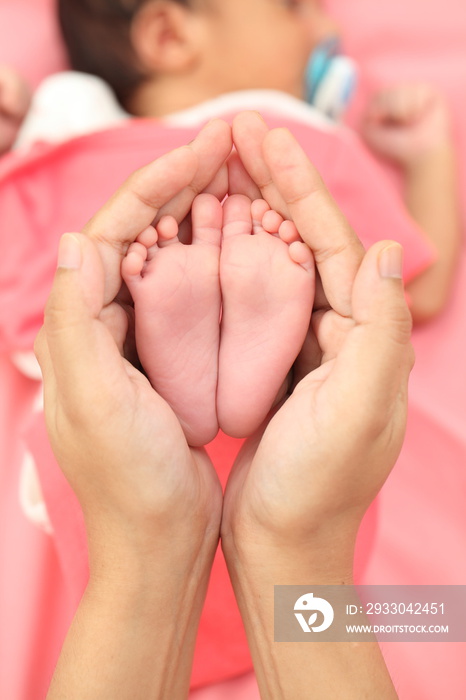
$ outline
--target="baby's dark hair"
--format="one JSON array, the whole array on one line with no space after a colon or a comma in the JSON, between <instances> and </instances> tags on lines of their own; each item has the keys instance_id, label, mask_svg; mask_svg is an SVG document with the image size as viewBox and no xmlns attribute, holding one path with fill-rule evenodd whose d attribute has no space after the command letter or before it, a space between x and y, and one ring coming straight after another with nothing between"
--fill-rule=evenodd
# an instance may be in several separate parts
<instances>
[{"instance_id":1,"label":"baby's dark hair","mask_svg":"<svg viewBox=\"0 0 466 700\"><path fill-rule=\"evenodd\" d=\"M130 33L132 21L137 11L150 0L58 0L58 13L60 25L70 63L72 69L92 74L102 78L112 87L119 101L124 107L135 89L148 77L138 65L137 59L132 47ZM190 0L172 0L187 6Z\"/></svg>"}]
</instances>

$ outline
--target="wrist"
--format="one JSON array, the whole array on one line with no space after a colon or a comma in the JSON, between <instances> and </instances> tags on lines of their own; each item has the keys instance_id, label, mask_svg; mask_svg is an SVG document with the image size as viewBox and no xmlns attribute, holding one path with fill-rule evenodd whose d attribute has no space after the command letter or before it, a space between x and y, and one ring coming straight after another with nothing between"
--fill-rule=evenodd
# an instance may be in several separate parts
<instances>
[{"instance_id":1,"label":"wrist","mask_svg":"<svg viewBox=\"0 0 466 700\"><path fill-rule=\"evenodd\" d=\"M197 630L206 592L215 549L212 537L191 553L191 561L167 555L171 543L155 543L156 554L145 561L141 561L141 551L125 547L118 549L118 565L97 559L92 565L90 579L65 643L48 698L100 698L115 697L136 700L171 698L175 700L187 697ZM173 544L178 553L185 548Z\"/></svg>"},{"instance_id":2,"label":"wrist","mask_svg":"<svg viewBox=\"0 0 466 700\"><path fill-rule=\"evenodd\" d=\"M90 582L97 587L109 587L125 595L137 594L148 587L152 588L157 581L163 586L170 585L174 577L183 587L189 578L195 575L200 579L205 573L209 574L213 559L218 545L219 533L219 524L209 522L202 525L189 528L184 524L178 527L166 526L162 529L147 531L135 527L98 529L87 527L89 556Z\"/></svg>"},{"instance_id":3,"label":"wrist","mask_svg":"<svg viewBox=\"0 0 466 700\"><path fill-rule=\"evenodd\" d=\"M241 578L246 571L258 585L271 584L289 585L308 584L348 585L353 583L353 564L355 543L358 525L336 528L326 528L312 534L307 533L303 538L290 538L284 535L256 530L248 530L247 534L237 530L222 536L222 548L230 573L236 571Z\"/></svg>"},{"instance_id":4,"label":"wrist","mask_svg":"<svg viewBox=\"0 0 466 700\"><path fill-rule=\"evenodd\" d=\"M339 696L351 698L361 697L360 690L366 696L382 697L381 694L365 692L364 685L360 680L367 672L367 668L380 659L357 662L362 668L360 672L353 671L348 675L346 669L355 667L355 660L351 645L325 644L281 644L273 642L276 632L275 622L277 611L276 586L352 585L352 550L336 541L330 551L323 541L298 549L286 549L276 541L272 543L270 539L240 540L227 537L222 544L230 576L244 624L262 699L281 700L285 698L307 698L312 683L314 698L328 698L329 677Z\"/></svg>"}]
</instances>

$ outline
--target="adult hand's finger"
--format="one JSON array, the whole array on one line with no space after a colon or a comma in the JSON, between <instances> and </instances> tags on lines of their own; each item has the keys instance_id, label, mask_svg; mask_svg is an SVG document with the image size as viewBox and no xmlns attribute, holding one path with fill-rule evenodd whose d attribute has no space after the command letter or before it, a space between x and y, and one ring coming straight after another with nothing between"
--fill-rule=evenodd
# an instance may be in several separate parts
<instances>
[{"instance_id":1,"label":"adult hand's finger","mask_svg":"<svg viewBox=\"0 0 466 700\"><path fill-rule=\"evenodd\" d=\"M104 303L108 303L115 298L121 283L120 266L129 244L158 216L164 206L170 201L170 206L164 208L163 213L171 213L179 222L185 217L196 194L204 189L215 176L231 150L231 128L219 119L206 125L190 145L174 150L132 174L114 195L88 223L82 231L97 242L105 270Z\"/></svg>"},{"instance_id":2,"label":"adult hand's finger","mask_svg":"<svg viewBox=\"0 0 466 700\"><path fill-rule=\"evenodd\" d=\"M55 382L61 396L66 396L67 406L79 412L101 397L105 385L112 387L123 372L121 356L112 333L99 318L103 308L104 282L103 266L98 250L93 242L81 234L65 234L61 239L59 253L59 265L45 311L44 328L39 335L36 345L36 350L46 383Z\"/></svg>"},{"instance_id":3,"label":"adult hand's finger","mask_svg":"<svg viewBox=\"0 0 466 700\"><path fill-rule=\"evenodd\" d=\"M156 218L169 214L175 217L179 222L185 218L191 208L194 197L198 194L205 191L217 177L231 151L232 145L231 127L219 118L208 123L188 146L194 152L198 159L198 167L191 181L161 209ZM225 192L226 193L225 171L223 171Z\"/></svg>"},{"instance_id":4,"label":"adult hand's finger","mask_svg":"<svg viewBox=\"0 0 466 700\"><path fill-rule=\"evenodd\" d=\"M327 299L333 309L343 316L351 316L351 293L354 279L364 254L364 248L329 193L322 179L298 143L287 129L275 129L265 135L262 146L264 159L275 185L283 198L303 240L309 245L313 253Z\"/></svg>"},{"instance_id":5,"label":"adult hand's finger","mask_svg":"<svg viewBox=\"0 0 466 700\"><path fill-rule=\"evenodd\" d=\"M285 219L290 217L289 211L283 198L277 188L268 166L265 161L262 150L262 144L269 130L265 122L258 112L243 112L236 116L233 122L232 130L234 143L242 163L249 176L259 189L263 198L267 201L272 208L278 211ZM249 194L241 191L238 193Z\"/></svg>"},{"instance_id":6,"label":"adult hand's finger","mask_svg":"<svg viewBox=\"0 0 466 700\"><path fill-rule=\"evenodd\" d=\"M313 251L325 294L316 296L316 306L326 306L327 302L340 314L348 317L351 313L351 291L354 278L364 253L363 247L328 192L320 176L290 132L285 129L275 129L271 131L258 113L246 112L237 116L233 123L233 140L246 170L257 185L270 206L280 212L284 217L293 219L303 239Z\"/></svg>"},{"instance_id":7,"label":"adult hand's finger","mask_svg":"<svg viewBox=\"0 0 466 700\"><path fill-rule=\"evenodd\" d=\"M261 191L247 171L237 152L233 152L227 161L228 173L228 195L239 194L243 194L253 201L261 197Z\"/></svg>"},{"instance_id":8,"label":"adult hand's finger","mask_svg":"<svg viewBox=\"0 0 466 700\"><path fill-rule=\"evenodd\" d=\"M201 192L211 194L217 198L221 202L228 193L228 167L226 161L220 168L214 177L204 189Z\"/></svg>"},{"instance_id":9,"label":"adult hand's finger","mask_svg":"<svg viewBox=\"0 0 466 700\"><path fill-rule=\"evenodd\" d=\"M369 413L372 422L379 422L381 430L388 424L387 413L392 414L400 395L406 396L407 382L414 360L414 355L410 342L412 319L405 299L401 266L402 248L395 242L383 241L374 245L365 256L355 280L352 301L355 326L351 329L336 358L329 382L333 382L341 401L348 400L348 406L355 406L355 395L360 409Z\"/></svg>"},{"instance_id":10,"label":"adult hand's finger","mask_svg":"<svg viewBox=\"0 0 466 700\"><path fill-rule=\"evenodd\" d=\"M48 348L45 328L43 325L34 341L34 351L40 366L41 372L44 382L44 387L55 388L55 379L53 370L53 366Z\"/></svg>"}]
</instances>

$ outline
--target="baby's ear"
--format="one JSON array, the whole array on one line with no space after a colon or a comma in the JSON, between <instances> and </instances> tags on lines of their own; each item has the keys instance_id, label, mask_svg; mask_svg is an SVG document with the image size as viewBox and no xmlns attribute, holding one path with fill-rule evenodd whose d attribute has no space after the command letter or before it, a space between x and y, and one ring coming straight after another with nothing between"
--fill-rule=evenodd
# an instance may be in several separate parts
<instances>
[{"instance_id":1,"label":"baby's ear","mask_svg":"<svg viewBox=\"0 0 466 700\"><path fill-rule=\"evenodd\" d=\"M188 69L196 57L198 43L196 39L196 16L193 10L181 3L174 0L151 0L142 5L141 9L136 13L131 26L131 39L133 50L142 69L150 75L176 73L182 72Z\"/></svg>"}]
</instances>

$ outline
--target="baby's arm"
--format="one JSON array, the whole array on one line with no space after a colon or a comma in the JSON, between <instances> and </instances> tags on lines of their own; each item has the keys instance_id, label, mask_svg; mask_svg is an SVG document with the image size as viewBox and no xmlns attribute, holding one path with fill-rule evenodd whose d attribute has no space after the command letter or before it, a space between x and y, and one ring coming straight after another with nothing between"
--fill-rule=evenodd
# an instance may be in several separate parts
<instances>
[{"instance_id":1,"label":"baby's arm","mask_svg":"<svg viewBox=\"0 0 466 700\"><path fill-rule=\"evenodd\" d=\"M368 109L363 127L363 134L370 147L379 154L395 162L403 169L405 176L405 201L410 214L427 235L437 253L437 259L429 268L408 284L407 288L411 301L411 310L414 322L421 323L430 319L441 311L448 299L461 241L456 164L448 108L443 98L430 86L423 84L397 86L385 89L374 97Z\"/></svg>"},{"instance_id":2,"label":"baby's arm","mask_svg":"<svg viewBox=\"0 0 466 700\"><path fill-rule=\"evenodd\" d=\"M6 65L0 65L0 155L8 151L13 144L20 126L29 108L31 97L31 91L25 80L13 69Z\"/></svg>"}]
</instances>

